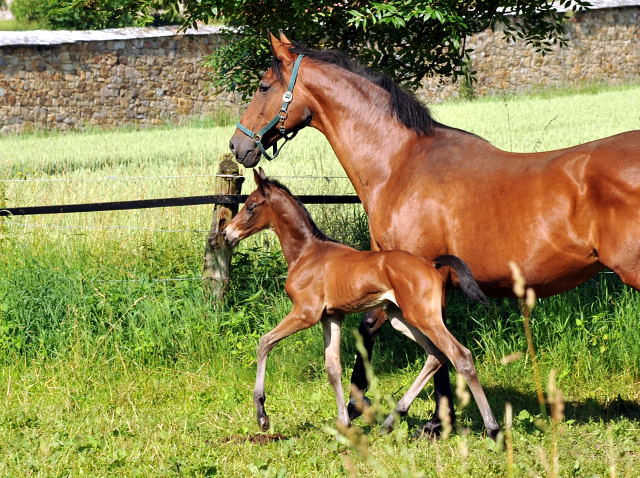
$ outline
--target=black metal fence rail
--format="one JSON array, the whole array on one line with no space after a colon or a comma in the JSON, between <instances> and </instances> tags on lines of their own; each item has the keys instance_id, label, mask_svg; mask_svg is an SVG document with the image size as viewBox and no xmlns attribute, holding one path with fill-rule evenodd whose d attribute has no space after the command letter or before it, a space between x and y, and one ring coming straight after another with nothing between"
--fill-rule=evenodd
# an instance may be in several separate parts
<instances>
[{"instance_id":1,"label":"black metal fence rail","mask_svg":"<svg viewBox=\"0 0 640 478\"><path fill-rule=\"evenodd\" d=\"M203 196L180 197L110 202L41 206L13 207L0 209L0 216L12 216L35 215L109 211L185 206L215 204L220 205L240 204L246 201L247 195L207 195ZM360 199L355 195L300 195L296 197L304 204L355 204L360 203Z\"/></svg>"}]
</instances>

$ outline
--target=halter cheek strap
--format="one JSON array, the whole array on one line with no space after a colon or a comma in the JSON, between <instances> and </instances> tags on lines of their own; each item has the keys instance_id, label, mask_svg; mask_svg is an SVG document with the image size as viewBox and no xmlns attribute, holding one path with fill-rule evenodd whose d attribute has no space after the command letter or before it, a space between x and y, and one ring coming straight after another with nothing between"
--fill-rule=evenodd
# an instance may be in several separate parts
<instances>
[{"instance_id":1,"label":"halter cheek strap","mask_svg":"<svg viewBox=\"0 0 640 478\"><path fill-rule=\"evenodd\" d=\"M299 54L295 61L292 72L287 91L283 94L282 101L282 105L276 116L257 132L254 132L237 121L237 128L246 135L253 139L260 151L268 160L272 160L277 157L285 143L294 138L298 131L287 132L284 123L288 116L288 109L289 105L293 99L293 91L296 81L300 64L304 55ZM270 156L266 151L261 141L263 136L269 132L276 124L280 124L278 130L285 140L279 150L277 147L277 140L273 145L273 156Z\"/></svg>"}]
</instances>

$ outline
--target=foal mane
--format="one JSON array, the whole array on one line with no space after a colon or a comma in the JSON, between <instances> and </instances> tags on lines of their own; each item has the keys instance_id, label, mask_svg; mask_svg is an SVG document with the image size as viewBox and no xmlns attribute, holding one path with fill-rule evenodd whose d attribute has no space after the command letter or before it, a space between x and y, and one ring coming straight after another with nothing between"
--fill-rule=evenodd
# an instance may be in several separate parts
<instances>
[{"instance_id":1,"label":"foal mane","mask_svg":"<svg viewBox=\"0 0 640 478\"><path fill-rule=\"evenodd\" d=\"M338 66L367 80L382 88L389 93L390 108L395 119L405 126L420 135L433 136L435 127L438 127L460 131L468 134L472 133L442 124L433 119L427 107L423 104L411 93L405 90L386 74L378 72L351 59L344 53L338 50L315 50L307 47L296 41L292 41L289 51L295 54L302 54L316 61ZM285 84L280 61L273 56L272 69L280 83Z\"/></svg>"},{"instance_id":2,"label":"foal mane","mask_svg":"<svg viewBox=\"0 0 640 478\"><path fill-rule=\"evenodd\" d=\"M272 186L281 190L291 197L299 206L302 210L306 218L308 219L312 235L316 238L322 241L335 242L339 242L329 237L323 232L319 229L313 220L309 212L302 202L292 194L288 187L276 180L269 178L265 178L266 183Z\"/></svg>"}]
</instances>

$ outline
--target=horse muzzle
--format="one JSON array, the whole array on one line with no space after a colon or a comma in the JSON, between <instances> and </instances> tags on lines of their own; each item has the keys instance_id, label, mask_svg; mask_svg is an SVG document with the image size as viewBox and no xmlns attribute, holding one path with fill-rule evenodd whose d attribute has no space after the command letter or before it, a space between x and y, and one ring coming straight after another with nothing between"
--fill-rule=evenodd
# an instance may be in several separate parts
<instances>
[{"instance_id":1,"label":"horse muzzle","mask_svg":"<svg viewBox=\"0 0 640 478\"><path fill-rule=\"evenodd\" d=\"M229 146L237 161L245 167L252 168L257 165L261 157L261 153L254 141L243 135L234 134L230 141Z\"/></svg>"}]
</instances>

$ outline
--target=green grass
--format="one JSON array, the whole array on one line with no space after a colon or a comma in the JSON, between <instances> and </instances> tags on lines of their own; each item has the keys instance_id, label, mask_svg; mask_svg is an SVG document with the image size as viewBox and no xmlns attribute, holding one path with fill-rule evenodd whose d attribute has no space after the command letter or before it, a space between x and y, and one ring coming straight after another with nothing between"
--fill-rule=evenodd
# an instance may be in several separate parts
<instances>
[{"instance_id":1,"label":"green grass","mask_svg":"<svg viewBox=\"0 0 640 478\"><path fill-rule=\"evenodd\" d=\"M430 400L419 400L409 416L391 436L382 436L360 419L355 428L359 451L333 440L326 429L333 426L334 410L332 394L322 374L305 372L290 361L272 366L267 380L268 406L275 430L287 439L262 445L245 441L255 430L251 398L253 370L221 355L217 362L179 363L167 367L142 365L125 360L104 361L79 358L14 365L3 369L0 380L4 394L0 417L0 438L3 450L0 472L3 476L293 476L345 476L350 462L361 476L412 476L420 471L426 476L506 476L506 457L478 433L481 422L473 404L461 412L461 426L471 428L471 434L458 434L440 443L410 438L415 423L429 414ZM627 400L611 400L597 390L570 395L558 444L561 476L610 476L611 462L616 464L617 476L634 476L638 466L638 397L617 373L602 382L603 387L616 387ZM552 435L535 427L534 418L537 405L527 384L529 371L516 363L509 367L510 385L492 378L490 364L479 367L488 393L500 418L505 399L514 402L515 476L529 476L529 470L540 476L546 476L539 449L551 452ZM399 373L381 376L382 392L390 395L407 386L418 367L412 366ZM624 416L630 407L634 410L630 419ZM321 360L316 356L315 365L320 370Z\"/></svg>"},{"instance_id":2,"label":"green grass","mask_svg":"<svg viewBox=\"0 0 640 478\"><path fill-rule=\"evenodd\" d=\"M460 432L441 442L411 439L412 432L433 410L432 387L428 386L396 432L379 437L377 428L359 419L352 432L333 438L335 403L324 374L321 331L314 328L285 340L271 354L267 377L267 407L275 432L287 439L260 445L245 440L257 432L251 399L258 337L277 323L290 307L280 277L287 272L271 232L242 244L234 257L234 279L224 304L210 304L198 279L212 207L198 207L9 218L0 222L0 476L376 476L508 476L508 458L482 437L482 423L474 403L460 411ZM502 357L527 350L520 314L511 300L493 300L490 307L472 305L455 293L449 299L449 324L453 333L474 352L483 385L501 425L507 401L514 406L514 476L550 476L539 451L558 458L561 476L635 476L640 446L640 296L604 273L574 291L540 301L531 323L544 383L553 369L564 395L566 421L558 429L540 422L530 361L526 356L504 366ZM25 181L0 182L0 204L18 206L212 194L217 160L225 152L233 128L197 124L176 129L21 135L0 138L0 175L7 179L65 179L51 182ZM640 85L619 88L434 105L439 121L476 132L502 148L526 151L553 149L640 127ZM387 413L418 372L425 358L416 347L385 327L374 351L378 404ZM274 162L263 164L268 174L283 176L345 176L326 141L314 131L303 131ZM343 241L366 246L366 220L358 206L312 209L321 227ZM349 193L353 190L346 179L283 179L295 193ZM346 388L356 344L349 330L358 324L352 316L344 329L343 363ZM244 191L253 189L250 174ZM157 282L160 277L186 280Z\"/></svg>"},{"instance_id":3,"label":"green grass","mask_svg":"<svg viewBox=\"0 0 640 478\"><path fill-rule=\"evenodd\" d=\"M22 31L33 30L38 29L37 25L31 24L27 24L20 22L16 20L0 20L0 31Z\"/></svg>"}]
</instances>

